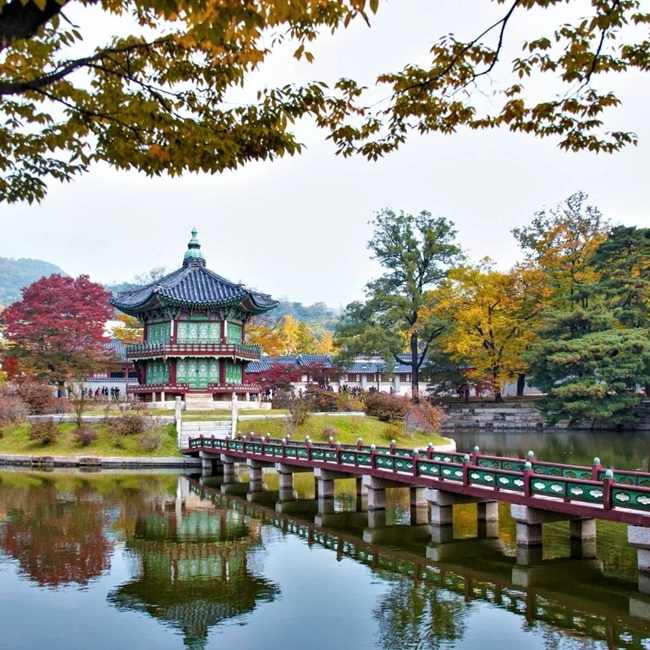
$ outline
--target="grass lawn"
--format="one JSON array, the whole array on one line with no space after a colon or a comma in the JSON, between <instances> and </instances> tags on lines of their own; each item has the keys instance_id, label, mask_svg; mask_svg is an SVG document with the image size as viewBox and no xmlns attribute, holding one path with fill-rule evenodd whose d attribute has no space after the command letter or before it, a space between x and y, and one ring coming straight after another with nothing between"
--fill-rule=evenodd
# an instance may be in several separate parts
<instances>
[{"instance_id":1,"label":"grass lawn","mask_svg":"<svg viewBox=\"0 0 650 650\"><path fill-rule=\"evenodd\" d=\"M125 436L118 444L109 431L107 425L102 423L88 425L98 433L98 438L89 445L84 446L73 439L76 427L73 423L65 423L58 425L61 433L55 442L45 444L29 439L30 423L24 423L9 429L5 429L0 440L0 454L11 454L45 456L87 456L162 457L181 456L176 443L176 430L173 424L163 425L160 440L161 444L159 448L154 450L144 449L137 435Z\"/></svg>"},{"instance_id":2,"label":"grass lawn","mask_svg":"<svg viewBox=\"0 0 650 650\"><path fill-rule=\"evenodd\" d=\"M177 450L175 425L171 423L162 425L160 437L160 447L153 450L144 448L137 434L121 437L118 442L105 423L86 424L98 433L98 438L86 447L73 439L77 427L71 423L59 424L60 436L53 442L45 444L29 439L30 423L24 423L4 430L0 436L0 454L71 456L83 456L168 457L181 455ZM423 448L430 442L437 446L449 442L446 438L433 434L413 434L406 431L402 423L385 423L371 417L347 416L343 414L330 416L312 416L292 433L293 440L303 440L307 435L314 441L328 441L330 436L343 443L355 443L359 437L367 444L388 445L394 438L400 447ZM238 422L238 433L245 434L254 433L260 436L269 435L274 438L283 438L287 433L287 423L285 419L263 419ZM216 420L215 413L200 413L202 419ZM259 411L261 415L276 414L280 411ZM193 421L196 416L191 414L185 420ZM153 417L162 413L152 410ZM248 411L244 414L254 414Z\"/></svg>"}]
</instances>

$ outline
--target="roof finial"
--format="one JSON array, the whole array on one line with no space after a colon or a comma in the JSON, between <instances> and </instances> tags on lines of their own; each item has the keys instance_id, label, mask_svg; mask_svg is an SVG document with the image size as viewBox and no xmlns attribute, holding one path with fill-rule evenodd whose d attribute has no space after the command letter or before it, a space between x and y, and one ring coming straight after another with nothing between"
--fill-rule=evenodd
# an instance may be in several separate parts
<instances>
[{"instance_id":1,"label":"roof finial","mask_svg":"<svg viewBox=\"0 0 650 650\"><path fill-rule=\"evenodd\" d=\"M201 251L201 247L197 237L197 231L194 227L191 232L192 233L192 237L188 244L188 248L184 256L183 267L192 266L205 266L205 259L203 254Z\"/></svg>"}]
</instances>

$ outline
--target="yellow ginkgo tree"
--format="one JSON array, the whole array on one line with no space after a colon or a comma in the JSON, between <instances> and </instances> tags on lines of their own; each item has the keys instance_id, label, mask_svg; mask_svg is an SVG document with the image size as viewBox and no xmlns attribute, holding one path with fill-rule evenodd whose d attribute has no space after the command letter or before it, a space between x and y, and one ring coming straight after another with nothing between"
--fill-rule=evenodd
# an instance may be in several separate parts
<instances>
[{"instance_id":1,"label":"yellow ginkgo tree","mask_svg":"<svg viewBox=\"0 0 650 650\"><path fill-rule=\"evenodd\" d=\"M527 371L527 365L522 356L535 336L531 323L541 306L536 297L541 288L542 278L538 271L517 267L508 272L497 271L489 258L485 258L475 265L452 269L447 279L437 291L433 302L438 313L449 320L450 324L438 341L439 346L453 359L468 365L466 373L470 379L490 382L496 402L501 402L503 383L515 380Z\"/></svg>"}]
</instances>

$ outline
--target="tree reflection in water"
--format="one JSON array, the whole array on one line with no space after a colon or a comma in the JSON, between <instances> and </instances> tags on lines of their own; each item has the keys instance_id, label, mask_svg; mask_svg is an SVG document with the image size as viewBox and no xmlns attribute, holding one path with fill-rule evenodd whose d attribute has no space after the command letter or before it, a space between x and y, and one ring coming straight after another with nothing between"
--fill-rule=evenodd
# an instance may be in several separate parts
<instances>
[{"instance_id":1,"label":"tree reflection in water","mask_svg":"<svg viewBox=\"0 0 650 650\"><path fill-rule=\"evenodd\" d=\"M378 638L378 646L387 650L398 648L417 648L423 650L436 650L463 637L468 615L468 609L462 596L446 591L440 591L427 585L415 584L410 580L401 577L397 580L392 576L394 582L388 592L382 597L373 613L379 625Z\"/></svg>"},{"instance_id":2,"label":"tree reflection in water","mask_svg":"<svg viewBox=\"0 0 650 650\"><path fill-rule=\"evenodd\" d=\"M0 531L0 548L19 563L21 571L40 585L54 588L70 584L86 585L110 568L110 557L114 545L105 535L106 518L104 505L89 498L89 491L80 488L67 492L60 492L53 483L47 480L36 481L29 490L19 489L2 489L0 507L7 513Z\"/></svg>"}]
</instances>

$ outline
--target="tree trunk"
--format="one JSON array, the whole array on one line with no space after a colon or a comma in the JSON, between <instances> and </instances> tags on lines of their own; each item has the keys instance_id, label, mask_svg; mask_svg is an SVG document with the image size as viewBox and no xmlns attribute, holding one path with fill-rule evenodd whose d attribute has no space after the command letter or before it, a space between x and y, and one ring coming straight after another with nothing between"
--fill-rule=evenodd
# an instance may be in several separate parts
<instances>
[{"instance_id":1,"label":"tree trunk","mask_svg":"<svg viewBox=\"0 0 650 650\"><path fill-rule=\"evenodd\" d=\"M494 402L499 404L503 402L503 397L501 391L501 386L498 377L499 372L498 369L493 369L493 384L494 398L495 396Z\"/></svg>"},{"instance_id":2,"label":"tree trunk","mask_svg":"<svg viewBox=\"0 0 650 650\"><path fill-rule=\"evenodd\" d=\"M516 392L517 397L521 397L524 395L526 374L521 372L517 377L517 381Z\"/></svg>"},{"instance_id":3,"label":"tree trunk","mask_svg":"<svg viewBox=\"0 0 650 650\"><path fill-rule=\"evenodd\" d=\"M419 365L418 342L418 338L416 334L411 334L410 339L411 367L411 382L412 402L417 404L419 401Z\"/></svg>"}]
</instances>

